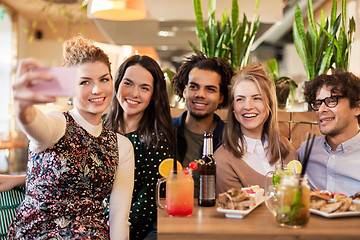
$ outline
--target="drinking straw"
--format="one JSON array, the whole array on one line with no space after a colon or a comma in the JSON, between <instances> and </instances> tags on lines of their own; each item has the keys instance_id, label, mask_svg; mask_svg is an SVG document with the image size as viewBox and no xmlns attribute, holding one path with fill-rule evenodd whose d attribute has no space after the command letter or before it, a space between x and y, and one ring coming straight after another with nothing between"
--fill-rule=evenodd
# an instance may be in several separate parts
<instances>
[{"instance_id":1,"label":"drinking straw","mask_svg":"<svg viewBox=\"0 0 360 240\"><path fill-rule=\"evenodd\" d=\"M303 178L304 174L305 174L309 158L312 148L315 136L315 134L312 135L312 137L310 145L309 146L310 139L310 135L308 132L307 137L307 139L306 144L304 156L302 170L300 174L300 178Z\"/></svg>"},{"instance_id":2,"label":"drinking straw","mask_svg":"<svg viewBox=\"0 0 360 240\"><path fill-rule=\"evenodd\" d=\"M177 128L175 128L174 131L174 150L173 165L173 173L176 174L177 174L177 159L176 161L177 153Z\"/></svg>"},{"instance_id":3,"label":"drinking straw","mask_svg":"<svg viewBox=\"0 0 360 240\"><path fill-rule=\"evenodd\" d=\"M278 132L276 132L277 140L277 142L279 154L281 166L281 169L283 169L283 160L281 155L280 146L279 136Z\"/></svg>"},{"instance_id":4,"label":"drinking straw","mask_svg":"<svg viewBox=\"0 0 360 240\"><path fill-rule=\"evenodd\" d=\"M307 133L306 143L304 157L302 164L302 170L300 174L300 179L299 177L298 185L299 193L295 199L294 202L297 203L299 202L301 198L302 191L301 184L302 186L303 177L306 171L307 166L311 150L312 150L313 142L314 142L315 134L312 135L312 139L310 143L310 133Z\"/></svg>"}]
</instances>

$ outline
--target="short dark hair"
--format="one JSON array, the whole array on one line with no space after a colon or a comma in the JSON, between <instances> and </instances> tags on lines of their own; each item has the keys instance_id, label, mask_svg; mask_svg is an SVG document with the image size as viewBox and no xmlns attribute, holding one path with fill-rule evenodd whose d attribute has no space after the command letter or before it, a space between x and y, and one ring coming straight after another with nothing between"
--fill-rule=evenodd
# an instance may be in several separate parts
<instances>
[{"instance_id":1,"label":"short dark hair","mask_svg":"<svg viewBox=\"0 0 360 240\"><path fill-rule=\"evenodd\" d=\"M304 93L306 102L311 102L316 100L316 93L324 86L328 86L332 87L331 94L336 93L344 96L349 99L350 104L350 108L355 108L360 100L359 96L360 90L360 78L356 76L352 73L344 70L340 68L335 69L333 73L329 75L325 74L322 74L316 77L312 80L306 85ZM358 121L360 124L360 114L358 117Z\"/></svg>"},{"instance_id":2,"label":"short dark hair","mask_svg":"<svg viewBox=\"0 0 360 240\"><path fill-rule=\"evenodd\" d=\"M172 82L174 86L174 91L180 98L184 99L183 92L185 87L188 83L190 71L194 68L197 68L203 70L207 70L215 72L221 76L220 88L220 92L223 96L223 102L218 107L223 107L227 105L228 99L228 87L230 83L232 77L234 73L233 69L229 62L224 58L215 57L207 58L202 52L198 55L193 55L187 58L183 64L182 64L177 72L173 78Z\"/></svg>"}]
</instances>

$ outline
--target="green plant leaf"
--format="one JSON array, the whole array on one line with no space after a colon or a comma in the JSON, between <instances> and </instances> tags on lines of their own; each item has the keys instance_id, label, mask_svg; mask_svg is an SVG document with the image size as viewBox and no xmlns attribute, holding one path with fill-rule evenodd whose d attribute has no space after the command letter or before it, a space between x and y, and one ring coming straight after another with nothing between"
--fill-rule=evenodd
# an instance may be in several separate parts
<instances>
[{"instance_id":1,"label":"green plant leaf","mask_svg":"<svg viewBox=\"0 0 360 240\"><path fill-rule=\"evenodd\" d=\"M232 26L233 29L236 29L239 21L239 9L238 2L237 0L233 0L232 3L232 10L231 14Z\"/></svg>"},{"instance_id":2,"label":"green plant leaf","mask_svg":"<svg viewBox=\"0 0 360 240\"><path fill-rule=\"evenodd\" d=\"M329 69L331 61L331 59L333 55L333 44L331 40L331 43L326 50L324 55L320 64L319 71L318 69L317 75L319 75L325 72Z\"/></svg>"},{"instance_id":3,"label":"green plant leaf","mask_svg":"<svg viewBox=\"0 0 360 240\"><path fill-rule=\"evenodd\" d=\"M342 18L342 27L344 31L345 33L346 31L346 22L347 14L346 10L347 0L342 0L342 14L341 12Z\"/></svg>"},{"instance_id":4,"label":"green plant leaf","mask_svg":"<svg viewBox=\"0 0 360 240\"><path fill-rule=\"evenodd\" d=\"M321 9L321 27L325 27L326 22L325 17L324 11Z\"/></svg>"},{"instance_id":5,"label":"green plant leaf","mask_svg":"<svg viewBox=\"0 0 360 240\"><path fill-rule=\"evenodd\" d=\"M341 20L341 14L336 18L335 22L331 25L331 32L330 30L331 35L336 36L337 33L340 26Z\"/></svg>"},{"instance_id":6,"label":"green plant leaf","mask_svg":"<svg viewBox=\"0 0 360 240\"><path fill-rule=\"evenodd\" d=\"M309 68L308 57L310 52L308 46L306 38L305 29L303 22L303 18L301 10L298 4L296 4L295 11L295 20L293 26L293 33L294 43L299 56L303 64L305 70L307 74L308 80L312 79L312 75L313 75Z\"/></svg>"},{"instance_id":7,"label":"green plant leaf","mask_svg":"<svg viewBox=\"0 0 360 240\"><path fill-rule=\"evenodd\" d=\"M265 62L265 64L269 71L269 75L272 80L276 83L278 80L278 70L277 63L276 59L272 59L270 60Z\"/></svg>"},{"instance_id":8,"label":"green plant leaf","mask_svg":"<svg viewBox=\"0 0 360 240\"><path fill-rule=\"evenodd\" d=\"M191 47L195 53L196 55L200 55L200 52L196 45L195 45L190 41L188 39L188 42Z\"/></svg>"},{"instance_id":9,"label":"green plant leaf","mask_svg":"<svg viewBox=\"0 0 360 240\"><path fill-rule=\"evenodd\" d=\"M200 49L202 49L202 40L204 37L203 31L204 27L203 17L202 13L201 0L193 0L194 8L196 19L196 33L200 41Z\"/></svg>"},{"instance_id":10,"label":"green plant leaf","mask_svg":"<svg viewBox=\"0 0 360 240\"><path fill-rule=\"evenodd\" d=\"M337 0L333 0L331 14L330 23L331 27L334 23L336 18L337 10Z\"/></svg>"},{"instance_id":11,"label":"green plant leaf","mask_svg":"<svg viewBox=\"0 0 360 240\"><path fill-rule=\"evenodd\" d=\"M208 18L211 18L213 15L213 17L215 16L216 4L216 0L209 0L208 3Z\"/></svg>"},{"instance_id":12,"label":"green plant leaf","mask_svg":"<svg viewBox=\"0 0 360 240\"><path fill-rule=\"evenodd\" d=\"M313 8L312 4L312 0L308 0L308 5L307 9L308 17L308 27L311 28L316 29L316 24L314 18Z\"/></svg>"}]
</instances>

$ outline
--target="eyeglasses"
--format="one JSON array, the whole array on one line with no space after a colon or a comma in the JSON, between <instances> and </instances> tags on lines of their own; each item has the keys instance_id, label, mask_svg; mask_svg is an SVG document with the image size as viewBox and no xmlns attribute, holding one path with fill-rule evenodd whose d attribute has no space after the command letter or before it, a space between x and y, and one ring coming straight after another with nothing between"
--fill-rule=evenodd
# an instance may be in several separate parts
<instances>
[{"instance_id":1,"label":"eyeglasses","mask_svg":"<svg viewBox=\"0 0 360 240\"><path fill-rule=\"evenodd\" d=\"M338 104L338 100L339 98L343 98L345 96L339 95L335 95L337 96L333 96L327 97L323 99L318 99L314 101L310 102L310 104L312 108L314 111L318 111L322 104L324 102L326 106L330 108L334 108Z\"/></svg>"}]
</instances>

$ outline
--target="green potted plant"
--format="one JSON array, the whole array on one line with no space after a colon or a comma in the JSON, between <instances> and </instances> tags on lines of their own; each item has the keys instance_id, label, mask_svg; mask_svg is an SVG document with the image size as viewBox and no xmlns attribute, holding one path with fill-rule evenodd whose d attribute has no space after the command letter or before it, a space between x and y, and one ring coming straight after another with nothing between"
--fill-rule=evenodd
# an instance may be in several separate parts
<instances>
[{"instance_id":1,"label":"green potted plant","mask_svg":"<svg viewBox=\"0 0 360 240\"><path fill-rule=\"evenodd\" d=\"M276 92L278 103L278 105L280 109L284 109L286 106L286 102L290 94L292 104L293 104L296 91L297 85L294 80L288 77L283 76L279 77L278 68L277 62L276 59L271 59L273 60L266 61L265 64L268 69L270 78L273 80L276 87Z\"/></svg>"},{"instance_id":2,"label":"green potted plant","mask_svg":"<svg viewBox=\"0 0 360 240\"><path fill-rule=\"evenodd\" d=\"M337 1L333 0L332 9L330 19L325 17L324 12L321 10L321 21L319 25L314 19L312 1L308 0L307 10L308 18L308 27L306 32L305 29L301 9L297 3L295 13L295 20L293 26L293 31L294 43L298 54L304 66L309 81L316 76L325 72L330 68L336 68L340 67L346 70L348 69L348 63L355 30L355 23L354 18L349 19L349 29L346 28L346 0L342 0L342 12L336 18L337 6Z\"/></svg>"},{"instance_id":3,"label":"green potted plant","mask_svg":"<svg viewBox=\"0 0 360 240\"><path fill-rule=\"evenodd\" d=\"M196 45L189 41L190 46L191 46L196 54L203 52L209 57L222 57L227 58L235 69L244 66L248 64L251 47L260 24L259 18L256 13L259 5L259 0L256 0L255 11L251 23L249 23L245 14L243 16L243 21L239 22L239 8L237 0L233 0L232 3L231 20L227 14L227 10L223 13L221 22L216 21L215 16L216 0L209 0L208 15L208 21L206 25L203 19L201 4L201 0L193 0L196 19L196 33L200 43L200 49L197 48Z\"/></svg>"}]
</instances>

